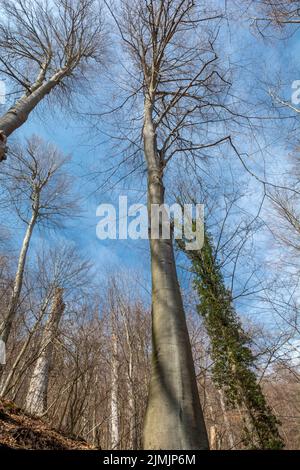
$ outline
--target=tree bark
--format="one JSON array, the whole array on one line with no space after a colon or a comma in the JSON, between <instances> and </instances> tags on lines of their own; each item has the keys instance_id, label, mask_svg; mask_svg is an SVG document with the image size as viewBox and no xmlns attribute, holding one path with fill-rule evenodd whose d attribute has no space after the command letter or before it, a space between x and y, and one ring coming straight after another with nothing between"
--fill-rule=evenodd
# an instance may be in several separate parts
<instances>
[{"instance_id":1,"label":"tree bark","mask_svg":"<svg viewBox=\"0 0 300 470\"><path fill-rule=\"evenodd\" d=\"M0 119L0 162L6 159L6 141L9 136L26 122L30 114L34 109L52 90L61 80L66 74L66 70L62 69L55 74L46 82L37 86L33 85L31 93L25 93Z\"/></svg>"},{"instance_id":2,"label":"tree bark","mask_svg":"<svg viewBox=\"0 0 300 470\"><path fill-rule=\"evenodd\" d=\"M151 263L152 279L152 356L151 379L143 436L145 449L177 449L181 450L208 449L208 439L199 398L192 354L180 289L177 278L172 239L154 239L150 238ZM148 212L150 217L152 204L164 204L163 172L159 154L157 150L155 129L152 117L152 107L150 99L146 99L143 134L144 142L144 151L148 169Z\"/></svg>"},{"instance_id":3,"label":"tree bark","mask_svg":"<svg viewBox=\"0 0 300 470\"><path fill-rule=\"evenodd\" d=\"M52 362L53 350L53 344L56 336L59 323L65 307L62 296L63 289L57 287L54 292L52 308L43 332L40 348L40 354L35 366L30 382L28 392L26 398L25 407L28 412L37 416L40 416L44 414L47 408L47 396L49 377L49 373Z\"/></svg>"}]
</instances>

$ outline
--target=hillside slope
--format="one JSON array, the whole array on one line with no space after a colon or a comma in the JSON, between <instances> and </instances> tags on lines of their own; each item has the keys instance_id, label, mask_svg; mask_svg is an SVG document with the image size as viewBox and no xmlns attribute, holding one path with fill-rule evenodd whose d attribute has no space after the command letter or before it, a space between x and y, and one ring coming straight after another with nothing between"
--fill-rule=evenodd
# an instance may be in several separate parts
<instances>
[{"instance_id":1,"label":"hillside slope","mask_svg":"<svg viewBox=\"0 0 300 470\"><path fill-rule=\"evenodd\" d=\"M41 419L30 416L25 413L12 402L0 399L0 450L4 448L20 449L69 450L91 450L94 448L84 441L67 436L54 430Z\"/></svg>"}]
</instances>

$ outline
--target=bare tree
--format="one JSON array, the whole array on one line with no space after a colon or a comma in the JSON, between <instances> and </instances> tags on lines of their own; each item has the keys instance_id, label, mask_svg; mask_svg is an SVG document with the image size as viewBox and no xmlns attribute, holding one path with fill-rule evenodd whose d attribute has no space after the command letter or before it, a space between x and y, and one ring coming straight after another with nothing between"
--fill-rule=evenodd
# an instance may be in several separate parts
<instances>
[{"instance_id":1,"label":"bare tree","mask_svg":"<svg viewBox=\"0 0 300 470\"><path fill-rule=\"evenodd\" d=\"M142 146L147 167L148 185L147 189L149 221L151 230L151 209L153 205L162 205L165 201L164 173L171 159L183 157L199 158L206 149L230 140L228 136L210 140L203 132L209 122L220 122L220 112L227 107L217 98L229 87L226 76L219 67L215 44L218 34L218 23L222 14L204 5L198 5L193 0L145 1L136 0L122 3L121 13L117 16L113 7L109 6L111 13L115 19L134 71L130 75L136 86L134 93L135 105L143 103L143 108L133 116L132 123L143 123L137 131L142 137ZM144 447L150 449L204 449L209 446L197 389L190 343L174 259L172 239L166 239L160 234L159 238L150 237L152 280L153 354L151 381L144 431Z\"/></svg>"},{"instance_id":2,"label":"bare tree","mask_svg":"<svg viewBox=\"0 0 300 470\"><path fill-rule=\"evenodd\" d=\"M299 0L251 0L257 7L259 11L257 16L253 18L253 19L259 28L263 25L263 30L269 25L276 25L280 27L283 27L287 25L291 25L295 26L300 25L300 4Z\"/></svg>"},{"instance_id":3,"label":"bare tree","mask_svg":"<svg viewBox=\"0 0 300 470\"><path fill-rule=\"evenodd\" d=\"M296 193L284 191L277 191L272 194L271 198L278 217L276 222L279 222L275 233L280 241L287 247L289 248L293 257L297 257L299 255L300 247L300 224L299 201L299 195Z\"/></svg>"},{"instance_id":4,"label":"bare tree","mask_svg":"<svg viewBox=\"0 0 300 470\"><path fill-rule=\"evenodd\" d=\"M268 300L271 304L277 316L285 323L285 327L288 328L295 338L299 337L300 330L299 321L299 295L298 297L300 266L299 262L300 244L300 201L299 190L300 186L299 156L297 152L291 156L292 160L292 164L285 176L286 184L290 190L277 189L269 192L269 202L268 225L274 240L273 247L275 254L277 251L277 259L273 261L276 270L280 270L281 274L275 285L274 292L269 293Z\"/></svg>"},{"instance_id":5,"label":"bare tree","mask_svg":"<svg viewBox=\"0 0 300 470\"><path fill-rule=\"evenodd\" d=\"M138 416L142 414L137 411L137 371L142 357L144 353L140 347L140 337L137 330L139 329L138 323L141 321L141 307L138 302L133 296L127 286L126 277L125 273L120 273L118 277L114 277L111 281L110 292L110 297L114 299L110 306L113 326L112 341L112 348L121 350L121 354L115 354L111 362L112 366L112 374L119 375L122 363L124 363L125 372L126 396L128 401L127 412L129 445L131 449L135 450L139 448L138 429ZM118 396L118 387L112 383L112 396ZM115 414L112 409L112 421Z\"/></svg>"},{"instance_id":6,"label":"bare tree","mask_svg":"<svg viewBox=\"0 0 300 470\"><path fill-rule=\"evenodd\" d=\"M41 101L55 89L62 92L61 95L65 101L67 92L75 89L75 84L88 78L89 72L94 65L102 63L104 51L104 34L101 8L98 0L1 0L0 5L1 11L0 34L0 72L6 76L12 88L11 94L16 94L16 99L13 105L0 119L0 161L6 158L6 140L15 130L25 123L30 114Z\"/></svg>"},{"instance_id":7,"label":"bare tree","mask_svg":"<svg viewBox=\"0 0 300 470\"><path fill-rule=\"evenodd\" d=\"M53 145L44 142L34 135L27 143L26 148L18 146L11 153L11 161L6 167L1 179L7 191L7 195L21 220L25 223L27 227L20 252L11 296L6 314L2 321L0 329L0 336L3 341L7 341L18 307L23 281L24 272L27 255L32 235L36 224L47 226L60 224L65 215L70 215L70 210L75 207L70 197L70 181L67 175L63 172L62 167L66 159Z\"/></svg>"}]
</instances>

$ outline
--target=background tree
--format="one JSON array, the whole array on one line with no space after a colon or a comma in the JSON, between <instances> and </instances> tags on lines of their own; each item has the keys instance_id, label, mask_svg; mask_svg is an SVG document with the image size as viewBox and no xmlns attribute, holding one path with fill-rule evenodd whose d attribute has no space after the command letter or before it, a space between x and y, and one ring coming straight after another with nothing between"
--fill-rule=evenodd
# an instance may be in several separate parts
<instances>
[{"instance_id":1,"label":"background tree","mask_svg":"<svg viewBox=\"0 0 300 470\"><path fill-rule=\"evenodd\" d=\"M6 158L5 146L7 138L28 119L29 115L41 101L55 89L59 92L65 103L67 93L75 90L76 84L81 87L88 78L93 66L102 64L105 48L103 22L99 0L55 0L51 2L47 0L1 0L0 5L1 10L0 35L0 73L5 76L11 88L9 95L16 95L15 101L11 107L0 119L0 133L1 137L0 152L0 161Z\"/></svg>"},{"instance_id":2,"label":"background tree","mask_svg":"<svg viewBox=\"0 0 300 470\"><path fill-rule=\"evenodd\" d=\"M17 269L14 280L12 292L7 311L2 320L0 328L0 336L3 341L7 342L14 318L17 312L23 280L25 265L32 235L36 224L47 226L56 225L61 223L65 215L69 215L69 211L75 206L70 197L70 181L62 168L67 159L53 145L44 142L34 135L27 143L24 149L20 146L16 146L15 150L11 152L11 161L2 173L1 180L7 191L7 195L20 218L27 226L19 256Z\"/></svg>"},{"instance_id":3,"label":"background tree","mask_svg":"<svg viewBox=\"0 0 300 470\"><path fill-rule=\"evenodd\" d=\"M258 15L254 19L254 20L259 28L262 24L264 29L269 25L278 26L283 28L284 26L291 25L295 28L300 24L300 4L299 0L254 0L254 4L258 7Z\"/></svg>"}]
</instances>

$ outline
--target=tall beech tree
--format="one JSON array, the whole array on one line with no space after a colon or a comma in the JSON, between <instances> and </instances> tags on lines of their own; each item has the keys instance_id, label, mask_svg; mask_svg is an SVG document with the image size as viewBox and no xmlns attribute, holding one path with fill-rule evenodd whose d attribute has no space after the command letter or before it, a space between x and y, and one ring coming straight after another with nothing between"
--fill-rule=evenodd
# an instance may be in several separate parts
<instances>
[{"instance_id":1,"label":"tall beech tree","mask_svg":"<svg viewBox=\"0 0 300 470\"><path fill-rule=\"evenodd\" d=\"M8 81L10 94L16 97L12 105L0 119L0 162L6 158L6 140L17 129L25 123L30 114L43 99L55 90L59 93L64 102L68 92L76 89L76 83L81 87L84 80L88 78L91 68L102 63L104 52L104 43L103 24L101 10L98 0L0 0L0 72Z\"/></svg>"},{"instance_id":2,"label":"tall beech tree","mask_svg":"<svg viewBox=\"0 0 300 470\"><path fill-rule=\"evenodd\" d=\"M219 390L223 392L229 406L240 410L244 420L244 429L243 442L247 447L259 449L281 449L285 446L278 430L279 422L268 405L255 373L255 359L251 349L251 339L245 332L234 308L230 290L226 288L214 249L212 239L206 232L204 246L200 251L185 251L186 255L191 259L193 271L195 275L194 284L199 296L198 312L202 317L210 339L213 364L212 370L214 380ZM180 243L180 247L184 250L184 244Z\"/></svg>"},{"instance_id":3,"label":"tall beech tree","mask_svg":"<svg viewBox=\"0 0 300 470\"><path fill-rule=\"evenodd\" d=\"M120 13L110 3L106 2L117 24L127 56L133 68L130 73L130 81L134 83L135 89L131 95L135 101L132 111L132 127L141 122L136 131L142 138L142 149L147 168L148 215L151 233L151 212L154 205L162 205L165 201L165 172L170 162L182 157L201 158L201 151L226 141L229 137L211 138L207 131L208 123L220 122L222 112L227 106L222 107L219 98L229 86L226 75L221 69L215 49L222 14L192 0L134 0L122 2ZM152 283L152 341L153 351L151 381L144 427L144 447L148 449L208 449L208 442L197 387L190 343L174 257L172 237L168 239L161 234L156 238L150 236Z\"/></svg>"}]
</instances>

